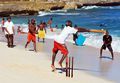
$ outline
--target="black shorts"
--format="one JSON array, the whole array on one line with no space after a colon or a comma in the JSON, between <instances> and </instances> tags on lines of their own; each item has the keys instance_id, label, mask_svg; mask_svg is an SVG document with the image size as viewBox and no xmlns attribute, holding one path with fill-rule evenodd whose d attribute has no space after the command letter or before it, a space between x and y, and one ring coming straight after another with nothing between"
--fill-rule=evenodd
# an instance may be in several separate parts
<instances>
[{"instance_id":1,"label":"black shorts","mask_svg":"<svg viewBox=\"0 0 120 83\"><path fill-rule=\"evenodd\" d=\"M102 47L102 49L106 50L107 47L109 50L109 51L113 51L112 46L111 48L111 44L105 45L107 44L103 44Z\"/></svg>"}]
</instances>

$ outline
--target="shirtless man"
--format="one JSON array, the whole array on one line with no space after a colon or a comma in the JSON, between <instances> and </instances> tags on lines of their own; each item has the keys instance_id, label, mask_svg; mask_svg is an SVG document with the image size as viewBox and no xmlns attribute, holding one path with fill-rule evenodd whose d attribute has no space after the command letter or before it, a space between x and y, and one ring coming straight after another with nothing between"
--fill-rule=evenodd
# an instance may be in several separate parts
<instances>
[{"instance_id":1,"label":"shirtless man","mask_svg":"<svg viewBox=\"0 0 120 83\"><path fill-rule=\"evenodd\" d=\"M27 44L26 42L25 48L27 48L28 44L32 41L34 46L34 50L36 53L36 35L35 37L36 31L36 26L35 19L31 19L31 23L29 24L28 25L29 30L28 33Z\"/></svg>"}]
</instances>

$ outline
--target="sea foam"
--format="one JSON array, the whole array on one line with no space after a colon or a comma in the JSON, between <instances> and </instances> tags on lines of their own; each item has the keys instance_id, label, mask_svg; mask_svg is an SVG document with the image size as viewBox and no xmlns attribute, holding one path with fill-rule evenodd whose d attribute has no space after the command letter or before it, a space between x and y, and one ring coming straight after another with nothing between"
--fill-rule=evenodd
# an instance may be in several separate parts
<instances>
[{"instance_id":1,"label":"sea foam","mask_svg":"<svg viewBox=\"0 0 120 83\"><path fill-rule=\"evenodd\" d=\"M86 38L85 44L91 46L98 48L100 48L101 47L103 43L102 39L103 35L102 34L92 33L84 33L82 34L87 37ZM111 34L113 39L112 46L114 51L116 52L120 52L120 46L119 48L120 44L120 33L119 35L120 31L119 28L114 30L109 29L111 30L110 33ZM50 14L54 15L52 14L56 15L54 14L61 15L59 14L64 15L76 15L80 13L65 13L67 12L56 13L56 11L50 13L48 12L41 12L41 16L48 15L52 15ZM27 30L28 26L27 24L17 24L17 27L19 25L25 29L22 29L26 32L28 32L28 28ZM48 34L47 38L53 39L55 37L53 36ZM72 39L71 37L68 41L73 43ZM111 19L113 19L112 17Z\"/></svg>"}]
</instances>

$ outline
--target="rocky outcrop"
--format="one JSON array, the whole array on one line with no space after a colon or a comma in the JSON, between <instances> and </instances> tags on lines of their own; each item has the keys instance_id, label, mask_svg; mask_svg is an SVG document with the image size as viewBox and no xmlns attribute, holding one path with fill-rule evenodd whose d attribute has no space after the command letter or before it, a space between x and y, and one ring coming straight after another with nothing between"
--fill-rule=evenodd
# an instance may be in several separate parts
<instances>
[{"instance_id":1,"label":"rocky outcrop","mask_svg":"<svg viewBox=\"0 0 120 83\"><path fill-rule=\"evenodd\" d=\"M61 1L63 2L58 1L60 0L52 2L47 2L47 0L45 2L45 0L27 1L22 0L18 1L11 1L13 0L9 1L3 0L3 2L0 2L0 16L4 16L15 15L31 15L38 14L39 11L47 11L61 9L74 9L81 8L83 6L88 6L92 5L101 6L116 6L120 5L120 0L113 0L116 2L111 2L111 0L103 1L102 2L99 0L78 0L78 1L76 0L76 2L69 2L63 1L65 2Z\"/></svg>"},{"instance_id":2,"label":"rocky outcrop","mask_svg":"<svg viewBox=\"0 0 120 83\"><path fill-rule=\"evenodd\" d=\"M64 7L64 9L77 9L77 4L74 2L67 2Z\"/></svg>"},{"instance_id":3,"label":"rocky outcrop","mask_svg":"<svg viewBox=\"0 0 120 83\"><path fill-rule=\"evenodd\" d=\"M101 2L97 3L86 3L82 5L84 6L120 6L120 2Z\"/></svg>"},{"instance_id":4,"label":"rocky outcrop","mask_svg":"<svg viewBox=\"0 0 120 83\"><path fill-rule=\"evenodd\" d=\"M0 17L15 16L22 15L35 15L36 14L37 16L38 12L39 11L29 10L23 10L19 11L18 10L14 11L4 11L0 12Z\"/></svg>"},{"instance_id":5,"label":"rocky outcrop","mask_svg":"<svg viewBox=\"0 0 120 83\"><path fill-rule=\"evenodd\" d=\"M4 16L15 15L19 14L26 15L31 15L36 14L40 11L48 11L52 10L61 9L64 7L65 3L63 2L58 2L60 3L56 2L52 3L54 2L29 2L23 1L25 2L8 2L0 3L0 16Z\"/></svg>"}]
</instances>

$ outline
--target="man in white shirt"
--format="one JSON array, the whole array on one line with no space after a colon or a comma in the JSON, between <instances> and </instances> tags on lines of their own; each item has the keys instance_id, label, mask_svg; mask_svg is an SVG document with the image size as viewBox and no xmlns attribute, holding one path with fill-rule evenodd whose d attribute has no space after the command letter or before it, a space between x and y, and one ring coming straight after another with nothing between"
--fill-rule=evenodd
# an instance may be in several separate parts
<instances>
[{"instance_id":1,"label":"man in white shirt","mask_svg":"<svg viewBox=\"0 0 120 83\"><path fill-rule=\"evenodd\" d=\"M5 29L5 35L7 39L8 47L12 48L13 46L13 36L15 32L14 29L14 25L12 21L11 22L11 17L8 17L7 20L4 25Z\"/></svg>"},{"instance_id":2,"label":"man in white shirt","mask_svg":"<svg viewBox=\"0 0 120 83\"><path fill-rule=\"evenodd\" d=\"M57 52L60 50L63 55L59 63L59 64L62 68L62 63L67 56L68 54L67 46L66 48L65 42L69 35L74 33L75 34L78 30L73 27L72 28L72 23L69 19L66 23L66 25L62 31L60 35L57 36L54 40L54 46L53 50L52 63L51 68L52 66L53 71L56 70L55 65L54 67L54 63L56 56ZM81 31L82 32L89 32L89 30L83 28Z\"/></svg>"},{"instance_id":3,"label":"man in white shirt","mask_svg":"<svg viewBox=\"0 0 120 83\"><path fill-rule=\"evenodd\" d=\"M70 34L75 34L77 32L95 32L104 33L104 31L102 30L92 30L94 29L90 30L83 28L78 27L80 28L76 28L72 27L72 23L69 19L66 23L66 25L60 34L61 35L56 36L56 38L54 40L54 45L52 58L52 62L51 67L52 67L52 71L55 71L56 69L54 65L55 60L56 56L57 52L58 54L59 49L63 55L60 61L59 60L59 64L62 68L62 63L64 60L66 58L66 59L67 64L69 62L67 60L69 59L67 59L68 51L66 46L65 43L66 40Z\"/></svg>"}]
</instances>

